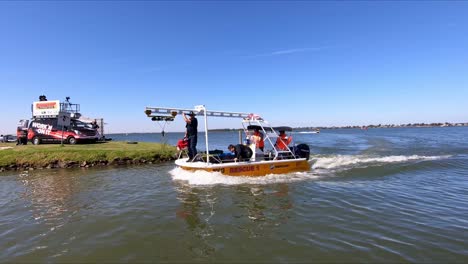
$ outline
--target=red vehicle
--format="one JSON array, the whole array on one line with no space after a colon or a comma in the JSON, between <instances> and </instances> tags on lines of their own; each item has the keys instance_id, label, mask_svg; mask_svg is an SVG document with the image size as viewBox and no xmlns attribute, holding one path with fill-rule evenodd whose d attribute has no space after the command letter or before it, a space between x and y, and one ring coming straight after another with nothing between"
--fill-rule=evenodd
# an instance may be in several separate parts
<instances>
[{"instance_id":1,"label":"red vehicle","mask_svg":"<svg viewBox=\"0 0 468 264\"><path fill-rule=\"evenodd\" d=\"M36 145L48 142L53 142L74 144L84 142L96 142L100 137L105 138L102 134L103 128L101 128L101 135L97 130L99 127L95 120L91 123L87 123L79 120L81 116L79 104L73 104L69 101L70 97L66 97L64 103L57 100L48 101L45 95L40 95L38 101L33 102L31 108L32 116L32 120L20 120L17 129L17 144L25 144L29 141ZM104 124L101 118L101 126Z\"/></svg>"},{"instance_id":2,"label":"red vehicle","mask_svg":"<svg viewBox=\"0 0 468 264\"><path fill-rule=\"evenodd\" d=\"M69 127L58 125L58 118L34 118L29 124L27 132L27 140L36 145L47 142L56 143L62 142L62 137L64 143L74 144L84 142L90 142L94 143L98 140L99 134L90 124L82 122L76 119L72 119Z\"/></svg>"}]
</instances>

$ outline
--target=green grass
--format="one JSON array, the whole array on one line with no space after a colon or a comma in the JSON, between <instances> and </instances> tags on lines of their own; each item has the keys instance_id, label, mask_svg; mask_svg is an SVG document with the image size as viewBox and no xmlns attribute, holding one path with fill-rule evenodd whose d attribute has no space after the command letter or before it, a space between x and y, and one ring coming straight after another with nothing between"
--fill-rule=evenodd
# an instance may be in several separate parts
<instances>
[{"instance_id":1,"label":"green grass","mask_svg":"<svg viewBox=\"0 0 468 264\"><path fill-rule=\"evenodd\" d=\"M0 147L14 147L11 149L6 149L0 150L0 167L15 165L19 166L27 163L31 166L35 167L44 166L59 161L93 162L102 161L112 161L116 159L148 160L168 160L173 158L177 149L173 146L165 144L141 142L137 144L128 144L125 142L105 142L107 143L91 144L63 145L57 144L48 144L34 145L30 144L17 146L13 143L0 143Z\"/></svg>"}]
</instances>

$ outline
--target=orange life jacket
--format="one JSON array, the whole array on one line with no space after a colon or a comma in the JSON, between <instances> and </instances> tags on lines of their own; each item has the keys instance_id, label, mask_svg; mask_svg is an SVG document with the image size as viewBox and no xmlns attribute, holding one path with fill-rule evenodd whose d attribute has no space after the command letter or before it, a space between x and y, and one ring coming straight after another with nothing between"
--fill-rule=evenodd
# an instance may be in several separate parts
<instances>
[{"instance_id":1,"label":"orange life jacket","mask_svg":"<svg viewBox=\"0 0 468 264\"><path fill-rule=\"evenodd\" d=\"M292 137L285 136L287 135L285 134L278 136L276 143L276 147L280 150L287 150L287 146L291 143L292 139Z\"/></svg>"},{"instance_id":2,"label":"orange life jacket","mask_svg":"<svg viewBox=\"0 0 468 264\"><path fill-rule=\"evenodd\" d=\"M264 145L263 134L258 131L259 132L255 131L254 134L254 136L256 136L260 137L260 141L258 141L258 145L256 146L259 148L264 148Z\"/></svg>"}]
</instances>

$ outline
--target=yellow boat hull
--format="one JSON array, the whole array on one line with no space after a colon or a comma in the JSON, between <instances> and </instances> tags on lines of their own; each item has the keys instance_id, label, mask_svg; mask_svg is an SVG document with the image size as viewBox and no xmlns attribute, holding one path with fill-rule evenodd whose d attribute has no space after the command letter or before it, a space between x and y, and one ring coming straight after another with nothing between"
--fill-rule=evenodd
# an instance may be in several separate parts
<instances>
[{"instance_id":1,"label":"yellow boat hull","mask_svg":"<svg viewBox=\"0 0 468 264\"><path fill-rule=\"evenodd\" d=\"M175 162L181 168L188 171L196 171L219 172L225 175L234 176L251 177L264 176L270 174L285 174L293 172L310 171L310 165L306 159L294 159L290 160L259 161L253 162L243 162L219 164L209 164L201 162L195 162L191 163L183 162Z\"/></svg>"}]
</instances>

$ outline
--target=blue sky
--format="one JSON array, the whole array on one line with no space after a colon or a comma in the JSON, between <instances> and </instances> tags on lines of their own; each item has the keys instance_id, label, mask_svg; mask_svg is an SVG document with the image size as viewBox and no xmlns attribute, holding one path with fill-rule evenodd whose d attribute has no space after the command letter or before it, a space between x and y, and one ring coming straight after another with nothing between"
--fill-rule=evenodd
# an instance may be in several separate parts
<instances>
[{"instance_id":1,"label":"blue sky","mask_svg":"<svg viewBox=\"0 0 468 264\"><path fill-rule=\"evenodd\" d=\"M14 133L18 119L30 118L30 105L43 93L51 100L71 97L72 102L81 104L82 115L92 117L104 117L108 132L160 132L160 127L143 114L145 106L165 106L189 108L202 103L212 110L258 113L275 125L313 126L353 125L425 122L468 122L468 2L460 1L326 1L268 2L232 1L228 2L208 1L154 1L131 2L119 1L33 2L0 1L0 85L3 101L0 105L1 133ZM210 119L210 128L239 127L238 120ZM184 125L180 117L167 129L171 131L183 131Z\"/></svg>"}]
</instances>

